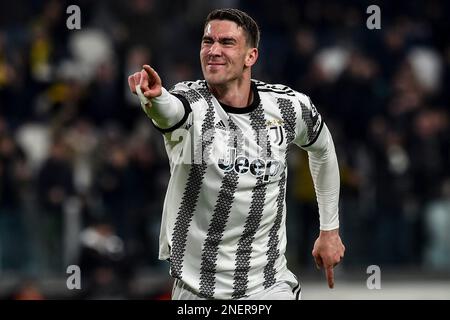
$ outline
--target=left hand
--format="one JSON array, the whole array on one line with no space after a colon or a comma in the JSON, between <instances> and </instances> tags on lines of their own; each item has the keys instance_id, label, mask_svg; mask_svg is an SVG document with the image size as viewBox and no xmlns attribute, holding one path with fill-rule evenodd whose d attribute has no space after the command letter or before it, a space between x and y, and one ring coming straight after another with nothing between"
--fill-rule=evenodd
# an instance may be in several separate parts
<instances>
[{"instance_id":1,"label":"left hand","mask_svg":"<svg viewBox=\"0 0 450 320\"><path fill-rule=\"evenodd\" d=\"M316 264L318 268L324 267L326 272L326 276L329 288L334 288L334 274L333 269L342 259L344 257L345 247L343 244L339 235L339 229L334 230L326 231L320 231L320 235L315 242L314 247L312 253Z\"/></svg>"}]
</instances>

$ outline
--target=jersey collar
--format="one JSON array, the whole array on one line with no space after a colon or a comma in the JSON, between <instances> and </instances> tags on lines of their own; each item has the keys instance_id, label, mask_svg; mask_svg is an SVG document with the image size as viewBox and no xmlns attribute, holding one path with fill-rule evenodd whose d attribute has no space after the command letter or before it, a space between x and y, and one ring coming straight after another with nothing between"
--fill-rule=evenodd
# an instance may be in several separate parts
<instances>
[{"instance_id":1,"label":"jersey collar","mask_svg":"<svg viewBox=\"0 0 450 320\"><path fill-rule=\"evenodd\" d=\"M222 107L227 113L231 113L240 114L249 113L256 109L259 106L260 102L260 97L255 83L252 80L251 85L251 89L253 93L253 102L249 105L245 107L240 108L236 107L233 107L220 102L219 100L219 102Z\"/></svg>"}]
</instances>

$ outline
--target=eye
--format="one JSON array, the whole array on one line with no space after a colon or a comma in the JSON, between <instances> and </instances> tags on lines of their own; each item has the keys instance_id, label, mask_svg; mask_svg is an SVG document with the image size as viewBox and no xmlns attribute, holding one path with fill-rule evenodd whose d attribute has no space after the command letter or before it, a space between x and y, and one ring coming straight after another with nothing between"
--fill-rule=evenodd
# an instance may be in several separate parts
<instances>
[{"instance_id":1,"label":"eye","mask_svg":"<svg viewBox=\"0 0 450 320\"><path fill-rule=\"evenodd\" d=\"M224 39L222 42L222 44L227 46L231 46L235 44L235 41L232 39Z\"/></svg>"},{"instance_id":2,"label":"eye","mask_svg":"<svg viewBox=\"0 0 450 320\"><path fill-rule=\"evenodd\" d=\"M212 44L213 43L212 39L211 39L205 38L207 39L203 39L202 42L204 44Z\"/></svg>"}]
</instances>

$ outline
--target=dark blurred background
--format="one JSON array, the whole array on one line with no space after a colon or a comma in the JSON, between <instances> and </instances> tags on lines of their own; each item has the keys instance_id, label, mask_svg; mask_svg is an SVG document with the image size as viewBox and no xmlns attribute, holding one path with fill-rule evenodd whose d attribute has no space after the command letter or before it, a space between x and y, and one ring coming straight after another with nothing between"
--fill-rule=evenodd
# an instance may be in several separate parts
<instances>
[{"instance_id":1,"label":"dark blurred background","mask_svg":"<svg viewBox=\"0 0 450 320\"><path fill-rule=\"evenodd\" d=\"M157 260L158 240L162 205L169 176L169 168L161 136L150 124L135 98L128 91L127 76L148 62L158 71L167 89L178 81L202 78L199 60L199 50L204 20L209 11L218 7L236 7L248 12L259 24L262 32L260 55L253 77L269 83L282 83L310 96L333 133L341 171L340 217L342 238L347 247L345 260L337 269L337 284L355 281L365 288L367 266L379 265L386 279L442 283L450 279L450 163L449 86L450 70L449 3L443 0L417 1L364 1L310 0L306 1L172 0L24 1L0 1L0 299L74 298L89 299L112 298L167 299L171 294L168 264ZM304 280L318 281L324 287L323 274L314 270L311 250L318 233L318 213L306 153L297 148L291 151L288 199L288 262L291 269ZM68 290L66 268L72 264L80 265L82 274L82 290ZM375 3L381 8L381 30L368 30L366 7ZM68 30L66 8L73 3L81 8L81 30ZM448 289L440 291L448 300L450 293Z\"/></svg>"}]
</instances>

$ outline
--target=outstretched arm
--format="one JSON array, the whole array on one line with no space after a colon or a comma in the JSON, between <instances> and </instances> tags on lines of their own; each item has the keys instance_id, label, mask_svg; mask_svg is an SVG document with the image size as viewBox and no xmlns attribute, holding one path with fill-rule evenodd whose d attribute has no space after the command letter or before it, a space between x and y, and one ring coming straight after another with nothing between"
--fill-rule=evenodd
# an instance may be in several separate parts
<instances>
[{"instance_id":1,"label":"outstretched arm","mask_svg":"<svg viewBox=\"0 0 450 320\"><path fill-rule=\"evenodd\" d=\"M325 268L327 280L330 288L334 288L334 277L333 268L340 262L344 255L345 248L339 236L339 225L338 210L340 181L338 164L332 137L325 123L315 143L307 148L309 159L310 169L314 184L319 208L320 222L320 234L315 242L312 254L318 268Z\"/></svg>"},{"instance_id":2,"label":"outstretched arm","mask_svg":"<svg viewBox=\"0 0 450 320\"><path fill-rule=\"evenodd\" d=\"M161 79L155 70L148 65L144 65L142 70L128 77L129 87L132 93L137 94L141 102L141 105L144 111L160 129L169 128L182 120L185 112L182 102L176 97L170 94L162 85Z\"/></svg>"}]
</instances>

